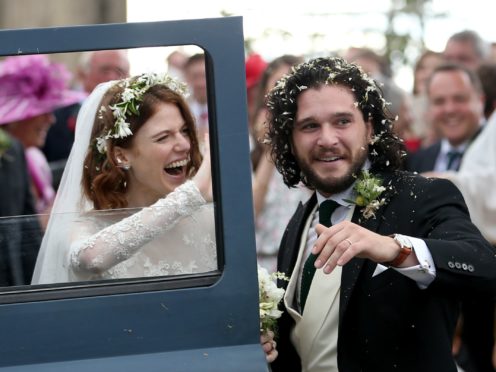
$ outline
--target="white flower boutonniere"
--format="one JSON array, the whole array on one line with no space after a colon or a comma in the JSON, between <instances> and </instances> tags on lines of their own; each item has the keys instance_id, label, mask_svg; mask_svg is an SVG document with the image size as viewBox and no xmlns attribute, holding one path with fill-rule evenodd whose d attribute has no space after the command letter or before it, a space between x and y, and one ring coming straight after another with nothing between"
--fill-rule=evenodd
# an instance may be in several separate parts
<instances>
[{"instance_id":1,"label":"white flower boutonniere","mask_svg":"<svg viewBox=\"0 0 496 372\"><path fill-rule=\"evenodd\" d=\"M363 170L357 180L354 186L354 190L357 195L354 201L348 200L344 200L363 208L362 214L365 219L372 217L375 217L375 212L386 202L385 198L379 198L380 196L386 189L382 184L382 179L370 174L368 170Z\"/></svg>"},{"instance_id":2,"label":"white flower boutonniere","mask_svg":"<svg viewBox=\"0 0 496 372\"><path fill-rule=\"evenodd\" d=\"M278 306L284 295L285 289L277 287L275 280L278 279L289 280L284 274L277 272L270 274L268 272L265 268L258 266L259 299L260 325L260 329L261 333L265 333L270 330L275 331L276 320L282 315L282 311L278 310Z\"/></svg>"}]
</instances>

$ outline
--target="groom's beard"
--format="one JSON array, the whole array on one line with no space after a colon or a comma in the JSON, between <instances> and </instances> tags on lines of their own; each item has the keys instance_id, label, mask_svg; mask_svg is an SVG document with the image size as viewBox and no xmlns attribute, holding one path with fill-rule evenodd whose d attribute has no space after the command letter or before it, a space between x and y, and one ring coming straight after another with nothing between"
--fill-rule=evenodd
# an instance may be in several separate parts
<instances>
[{"instance_id":1,"label":"groom's beard","mask_svg":"<svg viewBox=\"0 0 496 372\"><path fill-rule=\"evenodd\" d=\"M361 154L350 164L350 170L343 176L338 178L324 179L318 176L306 162L296 159L301 171L306 178L308 184L321 193L329 195L337 194L346 190L355 182L357 177L360 173L366 160L368 155L367 150L359 153Z\"/></svg>"}]
</instances>

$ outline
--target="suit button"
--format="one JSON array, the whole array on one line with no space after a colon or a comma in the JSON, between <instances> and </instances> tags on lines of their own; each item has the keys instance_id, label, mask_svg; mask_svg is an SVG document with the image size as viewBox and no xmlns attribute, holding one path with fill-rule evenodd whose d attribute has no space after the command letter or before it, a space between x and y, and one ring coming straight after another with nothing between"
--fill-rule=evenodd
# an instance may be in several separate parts
<instances>
[{"instance_id":1,"label":"suit button","mask_svg":"<svg viewBox=\"0 0 496 372\"><path fill-rule=\"evenodd\" d=\"M454 268L455 265L454 264L451 260L450 262L449 260L448 265L450 268Z\"/></svg>"},{"instance_id":2,"label":"suit button","mask_svg":"<svg viewBox=\"0 0 496 372\"><path fill-rule=\"evenodd\" d=\"M462 263L462 269L466 271L468 269L468 265L466 263Z\"/></svg>"},{"instance_id":3,"label":"suit button","mask_svg":"<svg viewBox=\"0 0 496 372\"><path fill-rule=\"evenodd\" d=\"M468 271L470 272L474 272L475 269L473 265L468 265Z\"/></svg>"},{"instance_id":4,"label":"suit button","mask_svg":"<svg viewBox=\"0 0 496 372\"><path fill-rule=\"evenodd\" d=\"M461 268L461 264L459 262L455 262L455 266L458 270L459 269Z\"/></svg>"}]
</instances>

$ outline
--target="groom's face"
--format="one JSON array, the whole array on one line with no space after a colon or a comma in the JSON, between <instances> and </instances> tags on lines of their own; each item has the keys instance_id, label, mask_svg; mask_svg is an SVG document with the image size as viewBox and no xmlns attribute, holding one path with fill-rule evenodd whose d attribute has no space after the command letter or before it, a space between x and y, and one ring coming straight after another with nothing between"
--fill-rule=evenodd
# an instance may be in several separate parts
<instances>
[{"instance_id":1,"label":"groom's face","mask_svg":"<svg viewBox=\"0 0 496 372\"><path fill-rule=\"evenodd\" d=\"M337 85L325 85L315 88L307 89L297 97L297 110L295 124L292 134L292 151L302 172L313 187L324 195L328 196L345 190L354 182L356 174L360 171L368 155L368 147L372 134L372 126L370 122L365 122L361 112L355 105L356 99L349 88Z\"/></svg>"}]
</instances>

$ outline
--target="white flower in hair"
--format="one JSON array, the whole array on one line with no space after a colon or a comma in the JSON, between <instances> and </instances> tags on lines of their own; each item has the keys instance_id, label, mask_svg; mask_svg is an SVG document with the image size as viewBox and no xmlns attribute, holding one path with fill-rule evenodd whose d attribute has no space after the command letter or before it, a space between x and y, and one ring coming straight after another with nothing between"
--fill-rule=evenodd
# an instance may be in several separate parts
<instances>
[{"instance_id":1,"label":"white flower in hair","mask_svg":"<svg viewBox=\"0 0 496 372\"><path fill-rule=\"evenodd\" d=\"M113 116L117 119L119 119L125 116L125 111L120 107L116 105L110 107L113 113Z\"/></svg>"},{"instance_id":2,"label":"white flower in hair","mask_svg":"<svg viewBox=\"0 0 496 372\"><path fill-rule=\"evenodd\" d=\"M106 141L112 138L124 138L133 134L130 128L130 124L127 119L130 115L139 115L139 103L142 99L144 94L153 86L158 85L165 85L170 89L186 98L187 94L187 85L166 74L150 73L141 74L137 79L129 78L117 83L124 87L121 96L121 100L115 104L109 107L115 119L115 123L112 129L105 134L96 138L96 147L99 153L105 154L107 149ZM101 106L99 116L102 117L105 110L105 106Z\"/></svg>"},{"instance_id":3,"label":"white flower in hair","mask_svg":"<svg viewBox=\"0 0 496 372\"><path fill-rule=\"evenodd\" d=\"M130 101L134 99L135 99L135 94L133 90L128 88L124 90L121 96L123 101Z\"/></svg>"},{"instance_id":4,"label":"white flower in hair","mask_svg":"<svg viewBox=\"0 0 496 372\"><path fill-rule=\"evenodd\" d=\"M114 133L114 138L123 138L133 134L129 127L129 123L128 123L124 121L120 121L118 126L117 127L118 132L115 135Z\"/></svg>"},{"instance_id":5,"label":"white flower in hair","mask_svg":"<svg viewBox=\"0 0 496 372\"><path fill-rule=\"evenodd\" d=\"M106 142L106 138L104 137L98 137L96 142L96 146L99 153L104 154L106 153L107 149Z\"/></svg>"}]
</instances>

